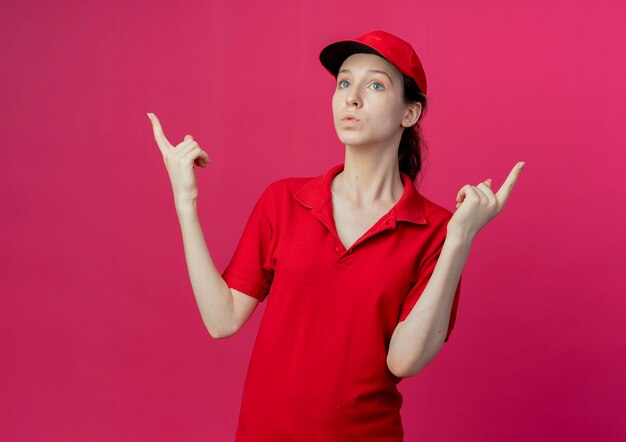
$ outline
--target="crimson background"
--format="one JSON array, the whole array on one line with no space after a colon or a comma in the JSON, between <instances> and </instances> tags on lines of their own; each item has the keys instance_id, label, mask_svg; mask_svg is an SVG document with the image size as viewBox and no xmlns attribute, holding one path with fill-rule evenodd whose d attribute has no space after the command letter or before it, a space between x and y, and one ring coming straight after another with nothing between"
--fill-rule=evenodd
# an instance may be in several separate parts
<instances>
[{"instance_id":1,"label":"crimson background","mask_svg":"<svg viewBox=\"0 0 626 442\"><path fill-rule=\"evenodd\" d=\"M457 189L492 177L497 189L517 161L527 163L504 211L478 235L466 267L456 327L437 357L416 376L402 381L406 441L616 441L625 439L625 245L624 125L626 8L622 1L472 1L247 2L239 1L153 2L38 1L3 2L0 17L1 80L0 125L3 157L0 166L1 223L0 400L0 438L4 440L89 441L233 440L247 362L264 306L260 306L238 336L213 341L203 326L189 282L170 184L145 112L156 112L170 141L178 144L188 132L208 151L214 163L198 172L200 217L211 255L221 271L229 260L252 207L267 183L286 176L317 176L343 160L344 147L334 133L330 101L335 82L317 61L319 50L334 39L355 37L374 29L386 29L413 43L424 63L429 83L430 107L423 124L430 152L422 193L453 211Z\"/></svg>"}]
</instances>

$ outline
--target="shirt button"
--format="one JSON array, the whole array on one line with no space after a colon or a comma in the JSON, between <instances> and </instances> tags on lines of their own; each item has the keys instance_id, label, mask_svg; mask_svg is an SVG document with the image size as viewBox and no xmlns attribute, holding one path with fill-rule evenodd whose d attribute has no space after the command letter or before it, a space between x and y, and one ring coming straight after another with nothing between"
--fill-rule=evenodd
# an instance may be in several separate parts
<instances>
[{"instance_id":1,"label":"shirt button","mask_svg":"<svg viewBox=\"0 0 626 442\"><path fill-rule=\"evenodd\" d=\"M341 247L337 246L336 249L337 252L341 252Z\"/></svg>"}]
</instances>

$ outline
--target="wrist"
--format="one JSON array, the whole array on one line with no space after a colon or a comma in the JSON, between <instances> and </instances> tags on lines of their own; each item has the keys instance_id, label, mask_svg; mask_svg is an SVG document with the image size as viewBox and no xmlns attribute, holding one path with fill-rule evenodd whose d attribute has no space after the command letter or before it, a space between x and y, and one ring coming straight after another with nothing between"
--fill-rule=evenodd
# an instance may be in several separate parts
<instances>
[{"instance_id":1,"label":"wrist","mask_svg":"<svg viewBox=\"0 0 626 442\"><path fill-rule=\"evenodd\" d=\"M446 242L449 242L455 245L462 246L471 246L475 237L475 233L470 232L456 229L448 229L446 238Z\"/></svg>"}]
</instances>

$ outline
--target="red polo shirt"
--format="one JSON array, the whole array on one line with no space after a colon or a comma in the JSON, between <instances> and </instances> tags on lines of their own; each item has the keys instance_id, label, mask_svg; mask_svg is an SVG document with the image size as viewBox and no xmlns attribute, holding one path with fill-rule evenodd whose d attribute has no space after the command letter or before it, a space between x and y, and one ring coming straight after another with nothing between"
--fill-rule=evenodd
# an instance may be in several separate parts
<instances>
[{"instance_id":1,"label":"red polo shirt","mask_svg":"<svg viewBox=\"0 0 626 442\"><path fill-rule=\"evenodd\" d=\"M402 397L397 388L400 379L389 371L386 362L390 339L398 322L405 319L424 289L434 269L445 239L451 212L423 197L406 174L400 173L405 187L397 204L348 249L342 245L334 225L330 185L333 177L343 170L343 163L331 168L326 174L312 178L286 178L271 183L264 191L253 209L231 260L222 275L228 285L267 304L253 349L245 383L236 437L241 442L323 441L332 442L363 441L403 441L403 430L400 413ZM461 284L459 280L453 303L446 342L454 325Z\"/></svg>"}]
</instances>

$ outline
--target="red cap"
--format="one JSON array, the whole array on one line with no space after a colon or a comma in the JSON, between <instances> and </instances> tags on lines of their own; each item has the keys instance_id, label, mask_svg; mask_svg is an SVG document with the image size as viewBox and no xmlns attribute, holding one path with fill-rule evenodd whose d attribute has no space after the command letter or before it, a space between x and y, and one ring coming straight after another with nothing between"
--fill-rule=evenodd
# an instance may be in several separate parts
<instances>
[{"instance_id":1,"label":"red cap","mask_svg":"<svg viewBox=\"0 0 626 442\"><path fill-rule=\"evenodd\" d=\"M357 53L373 53L381 56L391 63L403 73L414 80L422 93L426 95L427 88L426 77L421 62L412 46L405 41L387 32L378 30L371 32L354 39L337 41L324 47L320 53L319 58L323 66L336 77L339 69L344 60L351 55Z\"/></svg>"}]
</instances>

